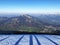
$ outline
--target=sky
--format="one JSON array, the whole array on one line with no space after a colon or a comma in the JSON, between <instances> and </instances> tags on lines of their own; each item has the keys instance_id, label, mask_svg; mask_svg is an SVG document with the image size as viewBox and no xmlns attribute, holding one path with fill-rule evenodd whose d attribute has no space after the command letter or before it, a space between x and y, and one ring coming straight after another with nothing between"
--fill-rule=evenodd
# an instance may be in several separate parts
<instances>
[{"instance_id":1,"label":"sky","mask_svg":"<svg viewBox=\"0 0 60 45\"><path fill-rule=\"evenodd\" d=\"M0 0L0 13L60 13L60 0Z\"/></svg>"}]
</instances>

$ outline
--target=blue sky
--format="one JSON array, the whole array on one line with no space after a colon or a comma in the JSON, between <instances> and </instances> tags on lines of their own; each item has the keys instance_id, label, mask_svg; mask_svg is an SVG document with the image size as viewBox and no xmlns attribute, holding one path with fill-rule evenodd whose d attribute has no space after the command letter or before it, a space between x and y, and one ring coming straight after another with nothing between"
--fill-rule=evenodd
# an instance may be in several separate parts
<instances>
[{"instance_id":1,"label":"blue sky","mask_svg":"<svg viewBox=\"0 0 60 45\"><path fill-rule=\"evenodd\" d=\"M0 0L0 13L59 13L60 11L60 0Z\"/></svg>"}]
</instances>

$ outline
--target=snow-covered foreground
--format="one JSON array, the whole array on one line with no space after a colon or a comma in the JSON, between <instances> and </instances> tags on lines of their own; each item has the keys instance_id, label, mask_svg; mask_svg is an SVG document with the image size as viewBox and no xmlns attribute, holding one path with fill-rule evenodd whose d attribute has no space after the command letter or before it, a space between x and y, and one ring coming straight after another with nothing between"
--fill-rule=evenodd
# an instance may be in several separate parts
<instances>
[{"instance_id":1,"label":"snow-covered foreground","mask_svg":"<svg viewBox=\"0 0 60 45\"><path fill-rule=\"evenodd\" d=\"M30 35L0 35L0 45L60 45L60 36L56 35L32 35L28 34Z\"/></svg>"}]
</instances>

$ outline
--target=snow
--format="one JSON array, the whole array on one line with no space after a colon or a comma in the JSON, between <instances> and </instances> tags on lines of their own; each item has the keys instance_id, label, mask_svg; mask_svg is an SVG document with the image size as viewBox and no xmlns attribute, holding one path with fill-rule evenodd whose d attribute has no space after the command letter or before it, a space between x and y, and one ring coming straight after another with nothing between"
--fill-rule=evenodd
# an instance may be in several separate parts
<instances>
[{"instance_id":1,"label":"snow","mask_svg":"<svg viewBox=\"0 0 60 45\"><path fill-rule=\"evenodd\" d=\"M54 45L58 44L59 45L60 45L60 35L29 35L31 34L25 35L24 33L24 36L20 34L21 35L0 35L0 45L16 45L14 44L21 45L32 45L30 43L30 41L33 45L40 45L37 43L40 43L42 45ZM29 39L33 38L32 39L32 40ZM31 37L30 38L30 36L31 36ZM31 42L31 41L32 41L33 42ZM56 43L56 44L55 44L55 43Z\"/></svg>"},{"instance_id":2,"label":"snow","mask_svg":"<svg viewBox=\"0 0 60 45\"><path fill-rule=\"evenodd\" d=\"M25 35L27 36L24 36L22 40L20 41L18 45L29 45L29 35Z\"/></svg>"},{"instance_id":3,"label":"snow","mask_svg":"<svg viewBox=\"0 0 60 45\"><path fill-rule=\"evenodd\" d=\"M42 36L44 35L41 35L37 36L39 41L41 44L42 45L55 45L53 43L44 37Z\"/></svg>"},{"instance_id":4,"label":"snow","mask_svg":"<svg viewBox=\"0 0 60 45\"><path fill-rule=\"evenodd\" d=\"M58 36L53 35L51 36L47 35L46 37L50 38L52 40L58 44L60 45L60 38L59 40ZM59 35L59 37L60 37L60 36Z\"/></svg>"}]
</instances>

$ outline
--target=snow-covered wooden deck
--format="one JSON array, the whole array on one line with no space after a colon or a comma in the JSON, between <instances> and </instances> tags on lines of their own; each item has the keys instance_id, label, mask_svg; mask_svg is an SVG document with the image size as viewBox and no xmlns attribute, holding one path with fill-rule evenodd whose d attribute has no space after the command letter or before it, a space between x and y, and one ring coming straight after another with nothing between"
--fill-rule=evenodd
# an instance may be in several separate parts
<instances>
[{"instance_id":1,"label":"snow-covered wooden deck","mask_svg":"<svg viewBox=\"0 0 60 45\"><path fill-rule=\"evenodd\" d=\"M60 45L60 36L58 35L0 35L0 45Z\"/></svg>"}]
</instances>

